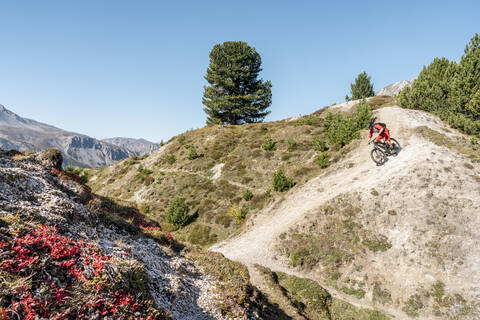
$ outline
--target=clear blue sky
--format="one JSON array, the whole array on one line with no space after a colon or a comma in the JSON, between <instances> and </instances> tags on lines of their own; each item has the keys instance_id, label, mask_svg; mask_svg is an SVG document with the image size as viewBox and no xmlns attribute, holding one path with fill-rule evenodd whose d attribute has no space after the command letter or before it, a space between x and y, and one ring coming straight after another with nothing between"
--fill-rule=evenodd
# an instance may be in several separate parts
<instances>
[{"instance_id":1,"label":"clear blue sky","mask_svg":"<svg viewBox=\"0 0 480 320\"><path fill-rule=\"evenodd\" d=\"M0 103L22 116L98 138L118 136L141 137L154 141L167 139L188 129L202 127L205 122L202 99L205 72L209 62L209 52L216 43L232 40L246 41L261 54L263 63L262 78L272 82L273 103L267 120L275 120L312 112L323 106L343 101L354 78L364 70L371 76L376 90L393 82L415 77L423 66L437 56L458 60L466 44L475 32L480 32L480 1L207 1L86 1L19 1L0 1Z\"/></svg>"}]
</instances>

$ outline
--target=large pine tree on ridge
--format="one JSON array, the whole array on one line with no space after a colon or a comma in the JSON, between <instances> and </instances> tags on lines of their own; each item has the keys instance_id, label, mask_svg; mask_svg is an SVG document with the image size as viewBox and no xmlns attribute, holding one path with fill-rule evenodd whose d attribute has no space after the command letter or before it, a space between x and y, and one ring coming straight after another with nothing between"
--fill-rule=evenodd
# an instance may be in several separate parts
<instances>
[{"instance_id":1,"label":"large pine tree on ridge","mask_svg":"<svg viewBox=\"0 0 480 320\"><path fill-rule=\"evenodd\" d=\"M238 41L227 41L222 44L218 44L214 46L210 53L210 63L205 78L210 85L204 87L204 93L202 101L205 106L204 110L207 114L207 124L236 124L260 122L271 112L266 109L271 105L271 83L257 78L261 70L261 58L258 52L254 48L249 46L246 42Z\"/></svg>"}]
</instances>

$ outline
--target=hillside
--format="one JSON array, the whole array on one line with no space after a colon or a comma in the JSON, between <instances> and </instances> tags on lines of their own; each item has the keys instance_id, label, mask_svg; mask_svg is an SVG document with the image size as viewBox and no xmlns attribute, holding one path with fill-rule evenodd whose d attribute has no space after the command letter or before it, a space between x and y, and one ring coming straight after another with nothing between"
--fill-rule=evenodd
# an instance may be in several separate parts
<instances>
[{"instance_id":1,"label":"hillside","mask_svg":"<svg viewBox=\"0 0 480 320\"><path fill-rule=\"evenodd\" d=\"M161 149L146 157L134 157L119 162L112 166L92 171L92 175L89 184L95 192L138 205L141 211L158 222L166 229L174 232L175 236L188 242L203 245L208 245L224 239L238 229L242 222L227 212L232 208L239 212L240 218L247 218L264 208L267 204L280 195L271 188L274 172L283 167L286 175L293 178L294 183L301 184L320 173L323 169L317 164L317 157L320 153L318 143L324 141L323 120L328 111L324 109L311 115L274 122L251 124L239 126L210 126L187 132L171 139ZM164 216L170 203L175 196L183 196L190 207L193 221L184 228L178 229L167 223ZM349 148L334 146L329 150L331 161L336 162ZM369 102L374 106L391 103L391 97L374 97ZM244 197L247 192L251 192L251 199Z\"/></svg>"},{"instance_id":2,"label":"hillside","mask_svg":"<svg viewBox=\"0 0 480 320\"><path fill-rule=\"evenodd\" d=\"M479 152L467 137L445 126L438 118L423 112L402 109L396 106L377 109L376 117L389 125L392 135L404 145L401 153L379 168L368 158L371 147L359 141L355 142L352 151L325 171L299 188L292 189L283 199L272 204L248 221L248 227L239 235L213 246L211 250L222 252L226 257L247 264L255 273L255 264L271 269L316 280L336 296L356 304L375 307L400 319L418 317L422 319L477 319L480 315L480 272L480 237L477 231L480 226L480 177ZM261 287L262 280L257 274L255 283ZM337 107L348 110L348 103Z\"/></svg>"},{"instance_id":3,"label":"hillside","mask_svg":"<svg viewBox=\"0 0 480 320\"><path fill-rule=\"evenodd\" d=\"M324 140L323 124L327 111L353 113L357 105L355 101L327 108L307 116L269 123L238 126L210 126L183 134L172 139L158 151L145 158L132 158L95 172L90 182L93 189L101 194L110 195L120 200L137 204L143 212L183 241L205 245L217 242L211 249L248 266L253 282L281 305L295 305L285 293L286 288L275 290L279 283L268 279L288 279L286 275L315 280L335 297L361 307L373 307L399 319L419 317L423 319L475 319L479 314L479 237L476 231L479 226L479 151L470 139L445 125L436 117L423 112L402 109L392 103L391 97L375 97L368 100L379 120L388 124L393 135L403 146L402 152L379 168L370 159L371 146L365 146L365 140L356 140L344 147L330 146L331 165L323 170L317 163L318 152L314 148L314 136ZM192 221L185 227L178 229L165 221L165 214L171 200L178 195L185 197L191 209ZM273 172L282 167L296 184L289 192L279 193L272 191ZM240 221L232 208L241 209L246 222ZM276 144L273 151L261 147L271 140ZM248 201L243 197L247 189L254 194ZM300 313L299 318L312 316Z\"/></svg>"},{"instance_id":4,"label":"hillside","mask_svg":"<svg viewBox=\"0 0 480 320\"><path fill-rule=\"evenodd\" d=\"M120 206L107 198L99 197L91 193L88 187L78 182L78 177L60 170L61 160L58 151L48 150L42 153L0 152L0 159L0 267L0 319L148 319L227 319L233 317L258 319L273 316L282 318L282 312L276 309L250 284L248 272L244 266L224 259L221 255L183 246L174 240L172 236L144 217L135 208ZM224 278L225 271L230 277Z\"/></svg>"},{"instance_id":5,"label":"hillside","mask_svg":"<svg viewBox=\"0 0 480 320\"><path fill-rule=\"evenodd\" d=\"M127 158L133 155L142 155L158 149L158 145L154 144L142 139L129 139L125 138L102 141L80 134L67 131L45 124L32 120L20 117L0 104L0 148L7 150L44 150L50 148L57 148L62 152L65 161L64 165L70 164L82 167L99 167L112 164L113 162Z\"/></svg>"},{"instance_id":6,"label":"hillside","mask_svg":"<svg viewBox=\"0 0 480 320\"><path fill-rule=\"evenodd\" d=\"M298 313L287 307L285 312L251 284L248 269L239 263L225 259L222 255L180 243L133 207L126 207L91 192L76 175L61 170L62 157L58 150L50 149L40 153L0 152L0 268L0 320L27 319L207 319L290 319ZM359 309L343 301L332 298L328 292L321 288L319 297L322 304L318 306L322 311L343 315L339 319L348 319L349 315L357 313L379 315L377 311Z\"/></svg>"}]
</instances>

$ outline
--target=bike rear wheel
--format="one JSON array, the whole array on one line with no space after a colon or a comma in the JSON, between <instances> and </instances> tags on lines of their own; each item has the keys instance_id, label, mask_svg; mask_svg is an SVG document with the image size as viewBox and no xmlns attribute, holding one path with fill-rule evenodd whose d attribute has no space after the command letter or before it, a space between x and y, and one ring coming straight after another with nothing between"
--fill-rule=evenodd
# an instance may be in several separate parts
<instances>
[{"instance_id":1,"label":"bike rear wheel","mask_svg":"<svg viewBox=\"0 0 480 320\"><path fill-rule=\"evenodd\" d=\"M392 155L397 156L401 149L401 147L398 141L392 138L390 138L390 140L392 144Z\"/></svg>"},{"instance_id":2,"label":"bike rear wheel","mask_svg":"<svg viewBox=\"0 0 480 320\"><path fill-rule=\"evenodd\" d=\"M381 150L377 148L373 148L375 149L372 149L371 154L370 154L373 161L378 165L382 165L384 164L386 160L386 156L384 152Z\"/></svg>"}]
</instances>

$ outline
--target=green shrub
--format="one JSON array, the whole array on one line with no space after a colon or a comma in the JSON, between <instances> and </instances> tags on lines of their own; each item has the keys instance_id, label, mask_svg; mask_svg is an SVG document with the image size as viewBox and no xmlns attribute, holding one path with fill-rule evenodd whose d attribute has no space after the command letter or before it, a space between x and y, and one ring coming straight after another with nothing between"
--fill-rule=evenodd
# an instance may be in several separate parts
<instances>
[{"instance_id":1,"label":"green shrub","mask_svg":"<svg viewBox=\"0 0 480 320\"><path fill-rule=\"evenodd\" d=\"M176 157L172 154L170 154L167 158L167 163L170 164L170 165L175 163L176 161Z\"/></svg>"},{"instance_id":2,"label":"green shrub","mask_svg":"<svg viewBox=\"0 0 480 320\"><path fill-rule=\"evenodd\" d=\"M202 245L202 246L211 244L217 241L217 235L212 233L211 227L199 224L193 226L188 235L187 240L191 243L195 244Z\"/></svg>"},{"instance_id":3,"label":"green shrub","mask_svg":"<svg viewBox=\"0 0 480 320\"><path fill-rule=\"evenodd\" d=\"M328 151L324 151L317 157L316 161L318 165L322 168L327 168L330 162L330 156Z\"/></svg>"},{"instance_id":4,"label":"green shrub","mask_svg":"<svg viewBox=\"0 0 480 320\"><path fill-rule=\"evenodd\" d=\"M270 188L268 189L264 192L264 196L265 198L269 198L273 196L272 195L271 191L272 191Z\"/></svg>"},{"instance_id":5,"label":"green shrub","mask_svg":"<svg viewBox=\"0 0 480 320\"><path fill-rule=\"evenodd\" d=\"M65 170L67 173L71 173L77 175L82 179L80 180L84 183L87 183L89 178L89 171L86 169L74 166L70 164L66 166Z\"/></svg>"},{"instance_id":6,"label":"green shrub","mask_svg":"<svg viewBox=\"0 0 480 320\"><path fill-rule=\"evenodd\" d=\"M285 169L281 168L275 172L273 182L273 189L278 192L282 192L287 190L294 186L292 179L285 176L284 170Z\"/></svg>"},{"instance_id":7,"label":"green shrub","mask_svg":"<svg viewBox=\"0 0 480 320\"><path fill-rule=\"evenodd\" d=\"M142 183L149 185L154 181L154 178L150 176L153 172L152 170L144 168L142 165L140 165L137 170L138 174L137 172L136 179L137 179Z\"/></svg>"},{"instance_id":8,"label":"green shrub","mask_svg":"<svg viewBox=\"0 0 480 320\"><path fill-rule=\"evenodd\" d=\"M249 201L253 198L253 194L248 188L243 194L243 196L242 196L245 201Z\"/></svg>"},{"instance_id":9,"label":"green shrub","mask_svg":"<svg viewBox=\"0 0 480 320\"><path fill-rule=\"evenodd\" d=\"M173 199L170 205L167 212L166 218L168 222L178 227L186 225L189 219L189 208L185 202L185 199L178 196Z\"/></svg>"},{"instance_id":10,"label":"green shrub","mask_svg":"<svg viewBox=\"0 0 480 320\"><path fill-rule=\"evenodd\" d=\"M228 212L228 215L234 218L236 224L241 224L245 218L246 217L246 213L240 208L236 205L235 205L231 207Z\"/></svg>"},{"instance_id":11,"label":"green shrub","mask_svg":"<svg viewBox=\"0 0 480 320\"><path fill-rule=\"evenodd\" d=\"M288 141L287 139L288 149L290 150L294 150L294 148L295 148L297 144L293 137L289 137Z\"/></svg>"},{"instance_id":12,"label":"green shrub","mask_svg":"<svg viewBox=\"0 0 480 320\"><path fill-rule=\"evenodd\" d=\"M354 139L359 137L357 130L358 131L355 117L343 116L341 112L334 114L331 112L329 112L326 117L324 123L324 128L330 145L338 144L342 147L346 145Z\"/></svg>"},{"instance_id":13,"label":"green shrub","mask_svg":"<svg viewBox=\"0 0 480 320\"><path fill-rule=\"evenodd\" d=\"M314 137L313 138L313 142L312 144L313 150L322 152L328 150L328 148L325 141L321 138L317 136L316 136Z\"/></svg>"},{"instance_id":14,"label":"green shrub","mask_svg":"<svg viewBox=\"0 0 480 320\"><path fill-rule=\"evenodd\" d=\"M363 100L359 103L355 116L355 120L356 128L357 130L361 130L365 128L367 123L373 120L373 116L372 111L370 105L367 104L365 100Z\"/></svg>"},{"instance_id":15,"label":"green shrub","mask_svg":"<svg viewBox=\"0 0 480 320\"><path fill-rule=\"evenodd\" d=\"M180 135L177 139L178 143L182 145L184 145L186 140L186 139L184 135Z\"/></svg>"},{"instance_id":16,"label":"green shrub","mask_svg":"<svg viewBox=\"0 0 480 320\"><path fill-rule=\"evenodd\" d=\"M318 124L318 119L315 117L311 115L307 115L307 116L302 117L297 120L296 119L295 126L308 125L314 125Z\"/></svg>"},{"instance_id":17,"label":"green shrub","mask_svg":"<svg viewBox=\"0 0 480 320\"><path fill-rule=\"evenodd\" d=\"M273 141L270 135L267 135L267 136L264 141L262 145L262 148L266 151L274 151L275 149L276 142Z\"/></svg>"},{"instance_id":18,"label":"green shrub","mask_svg":"<svg viewBox=\"0 0 480 320\"><path fill-rule=\"evenodd\" d=\"M188 146L188 150L189 150L187 157L189 160L193 160L200 157L199 156L198 154L197 154L195 146L191 145L192 146Z\"/></svg>"}]
</instances>

